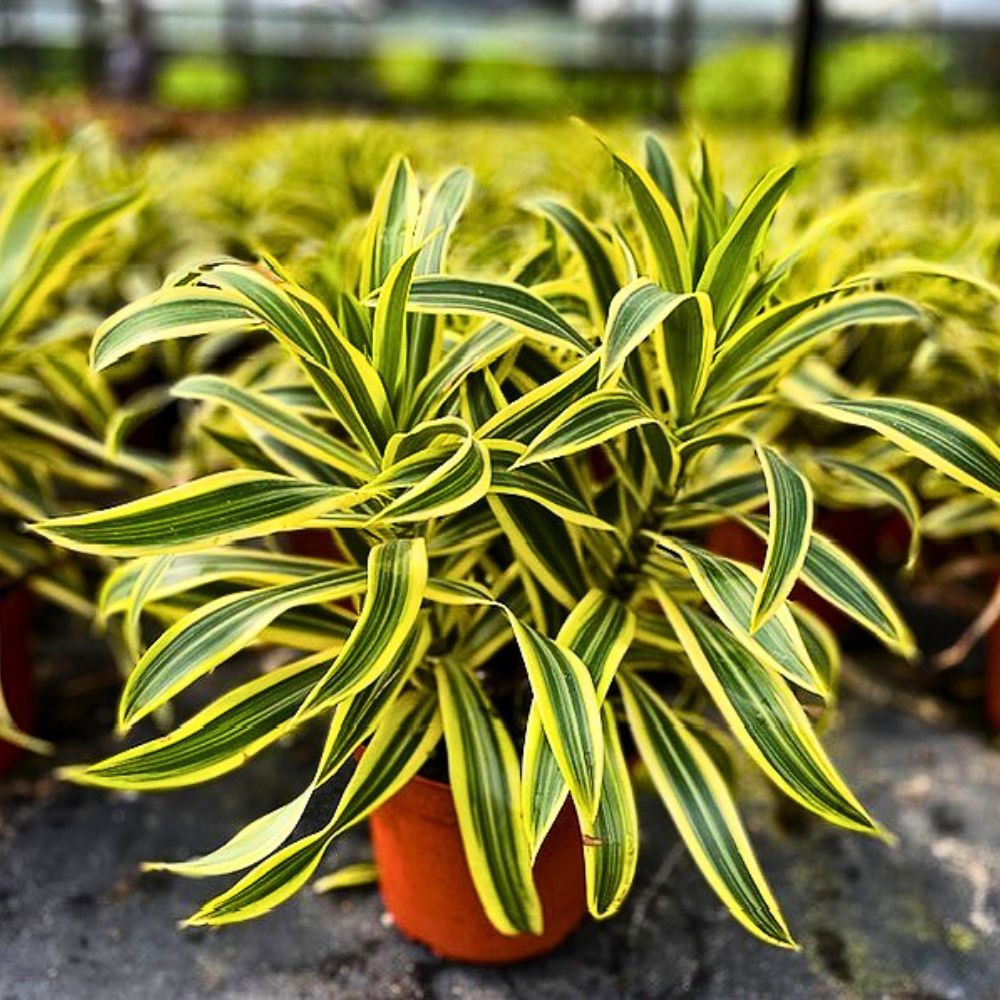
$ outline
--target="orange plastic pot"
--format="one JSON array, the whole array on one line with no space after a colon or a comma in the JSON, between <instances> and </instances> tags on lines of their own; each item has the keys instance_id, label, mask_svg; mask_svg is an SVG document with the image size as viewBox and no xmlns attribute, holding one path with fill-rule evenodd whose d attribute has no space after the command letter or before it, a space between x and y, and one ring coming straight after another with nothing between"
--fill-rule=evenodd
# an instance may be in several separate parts
<instances>
[{"instance_id":1,"label":"orange plastic pot","mask_svg":"<svg viewBox=\"0 0 1000 1000\"><path fill-rule=\"evenodd\" d=\"M34 695L28 653L28 622L31 605L30 593L24 586L16 585L0 593L0 683L7 706L14 720L22 730L30 730L34 723ZM0 775L10 770L23 752L20 748L0 739Z\"/></svg>"},{"instance_id":2,"label":"orange plastic pot","mask_svg":"<svg viewBox=\"0 0 1000 1000\"><path fill-rule=\"evenodd\" d=\"M379 872L381 896L399 931L447 960L483 964L509 964L549 952L560 944L580 923L586 912L584 867L581 836L573 807L567 802L539 852L533 870L543 910L544 928L542 935L505 936L492 927L477 896L462 845L450 786L418 776L372 814L370 822L373 851Z\"/></svg>"}]
</instances>

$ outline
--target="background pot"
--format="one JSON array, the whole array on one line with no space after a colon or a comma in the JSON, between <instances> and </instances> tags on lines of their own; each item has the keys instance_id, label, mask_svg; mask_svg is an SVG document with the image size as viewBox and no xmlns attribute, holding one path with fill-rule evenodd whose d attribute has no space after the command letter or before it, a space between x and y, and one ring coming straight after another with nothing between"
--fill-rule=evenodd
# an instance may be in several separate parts
<instances>
[{"instance_id":1,"label":"background pot","mask_svg":"<svg viewBox=\"0 0 1000 1000\"><path fill-rule=\"evenodd\" d=\"M540 935L503 936L492 927L479 901L465 858L450 786L418 776L371 815L370 826L383 901L400 931L445 959L477 963L512 963L551 951L580 923L586 911L584 866L580 831L572 804L567 802L540 851L533 870L544 913L544 932Z\"/></svg>"},{"instance_id":2,"label":"background pot","mask_svg":"<svg viewBox=\"0 0 1000 1000\"><path fill-rule=\"evenodd\" d=\"M22 730L29 731L34 723L34 700L28 653L29 619L31 604L31 595L24 585L15 585L0 592L0 674L5 700L14 719ZM20 748L0 739L0 775L11 769L23 752Z\"/></svg>"}]
</instances>

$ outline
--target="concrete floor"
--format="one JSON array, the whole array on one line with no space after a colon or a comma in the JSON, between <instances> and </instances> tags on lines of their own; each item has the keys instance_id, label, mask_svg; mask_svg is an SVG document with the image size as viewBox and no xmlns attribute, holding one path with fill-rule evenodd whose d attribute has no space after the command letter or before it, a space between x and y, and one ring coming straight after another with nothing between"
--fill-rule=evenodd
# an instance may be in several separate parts
<instances>
[{"instance_id":1,"label":"concrete floor","mask_svg":"<svg viewBox=\"0 0 1000 1000\"><path fill-rule=\"evenodd\" d=\"M586 924L548 958L501 970L446 965L396 934L373 888L320 897L306 891L268 918L216 932L176 930L177 923L220 886L137 872L142 859L190 856L215 846L242 824L289 797L312 766L310 747L264 756L247 772L192 790L138 797L117 796L55 783L36 760L0 780L0 998L18 998L339 998L648 998L685 995L710 998L872 997L977 998L1000 997L1000 757L983 736L940 718L933 709L878 682L877 663L854 668L838 721L826 737L830 752L864 802L900 839L895 848L832 829L784 806L759 782L750 781L743 809L762 863L803 951L797 954L762 947L726 916L689 861L659 803L646 792L641 798L643 841L638 879L623 912L603 926ZM47 643L42 660L53 677L84 658L93 664L51 695L42 725L63 732L62 760L92 759L109 747L106 736L116 679L95 645L80 637ZM327 861L332 867L366 856L363 833L346 837Z\"/></svg>"}]
</instances>

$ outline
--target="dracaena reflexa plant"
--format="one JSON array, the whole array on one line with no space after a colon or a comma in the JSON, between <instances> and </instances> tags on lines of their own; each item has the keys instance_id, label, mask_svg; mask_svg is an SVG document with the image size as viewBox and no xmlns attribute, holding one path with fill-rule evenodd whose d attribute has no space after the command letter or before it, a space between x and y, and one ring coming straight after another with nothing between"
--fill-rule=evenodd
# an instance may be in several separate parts
<instances>
[{"instance_id":1,"label":"dracaena reflexa plant","mask_svg":"<svg viewBox=\"0 0 1000 1000\"><path fill-rule=\"evenodd\" d=\"M78 568L70 560L53 558L53 550L23 533L22 522L52 515L99 491L105 493L128 482L155 481L163 472L159 465L125 450L107 446L117 412L111 387L87 365L87 342L97 320L83 301L66 308L84 262L110 228L136 208L139 193L129 189L83 209L68 209L61 196L76 159L70 153L43 157L11 174L0 210L0 433L4 438L0 463L0 588L21 580L43 596L84 614L91 612ZM38 749L43 745L16 729L0 694L0 738Z\"/></svg>"},{"instance_id":2,"label":"dracaena reflexa plant","mask_svg":"<svg viewBox=\"0 0 1000 1000\"><path fill-rule=\"evenodd\" d=\"M804 807L851 830L881 834L820 747L801 701L820 707L836 685L836 645L822 623L787 599L798 577L898 650L911 651L911 636L878 586L855 561L813 530L811 490L796 456L774 446L786 402L777 387L819 340L851 325L918 321L916 305L851 282L785 301L780 289L794 261L764 255L765 237L792 170L769 173L735 208L726 200L706 157L685 211L673 170L659 143L648 142L646 169L613 153L635 210L594 224L562 201L540 202L546 229L508 282L441 275L446 243L468 187L464 174L449 174L422 199L407 165L398 161L383 182L358 255L357 278L331 311L272 267L221 261L189 273L105 323L93 346L99 367L152 340L255 327L276 336L302 374L295 394L201 375L180 384L178 394L227 409L243 431L229 443L246 465L111 510L42 523L41 532L69 547L132 558L111 575L103 596L103 613L122 616L135 648L144 608L172 622L136 663L121 699L120 722L127 729L253 640L273 641L302 651L288 666L236 688L167 735L68 774L79 781L131 790L174 787L222 775L310 718L327 719L328 737L313 780L300 794L204 857L160 866L192 876L251 871L192 917L194 923L227 923L266 912L307 882L334 840L417 772L442 738L466 855L485 910L502 932L538 931L541 918L530 862L568 796L581 820L590 911L601 918L617 911L633 879L639 837L621 732L636 746L696 863L733 914L754 933L777 946L794 944L741 825L728 785L716 712L764 774ZM1000 458L984 434L931 408L896 400L805 399L801 404L824 416L869 428L991 497L1000 485ZM698 543L705 523L736 516L769 541L763 571L714 555ZM311 796L363 742L368 748L328 824L287 844ZM331 529L346 557L341 565L284 555L243 541L315 525ZM500 717L517 689L530 692L521 717ZM498 655L512 638L520 656L513 666Z\"/></svg>"}]
</instances>

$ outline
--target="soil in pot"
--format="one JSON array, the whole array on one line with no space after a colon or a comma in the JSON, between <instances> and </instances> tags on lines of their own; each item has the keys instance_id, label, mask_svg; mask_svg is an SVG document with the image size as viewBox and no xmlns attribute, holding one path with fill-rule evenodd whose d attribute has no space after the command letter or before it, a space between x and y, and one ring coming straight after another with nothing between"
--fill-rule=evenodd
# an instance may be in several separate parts
<instances>
[{"instance_id":1,"label":"soil in pot","mask_svg":"<svg viewBox=\"0 0 1000 1000\"><path fill-rule=\"evenodd\" d=\"M534 874L544 913L544 932L540 935L505 936L492 927L479 901L465 857L450 786L418 775L371 816L370 825L375 859L378 866L382 898L401 933L423 944L440 957L455 961L496 964L513 963L551 951L575 929L586 913L584 863L580 830L571 802L565 805L536 858Z\"/></svg>"},{"instance_id":2,"label":"soil in pot","mask_svg":"<svg viewBox=\"0 0 1000 1000\"><path fill-rule=\"evenodd\" d=\"M34 699L28 652L29 619L32 597L25 586L15 585L0 592L0 679L6 704L14 720L22 730L29 731L34 723ZM10 770L23 753L21 748L0 739L0 775Z\"/></svg>"}]
</instances>

